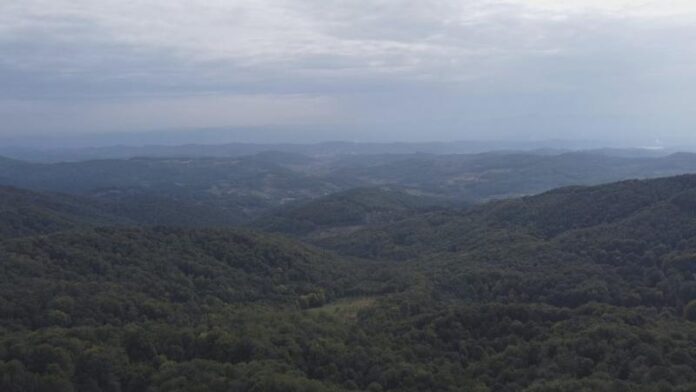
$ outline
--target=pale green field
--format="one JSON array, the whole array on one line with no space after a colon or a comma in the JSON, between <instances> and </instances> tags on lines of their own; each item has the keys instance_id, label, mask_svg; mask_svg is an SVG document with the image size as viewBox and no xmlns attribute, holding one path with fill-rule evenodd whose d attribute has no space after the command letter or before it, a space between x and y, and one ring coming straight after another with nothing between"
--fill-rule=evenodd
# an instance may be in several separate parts
<instances>
[{"instance_id":1,"label":"pale green field","mask_svg":"<svg viewBox=\"0 0 696 392\"><path fill-rule=\"evenodd\" d=\"M327 304L321 307L305 310L312 314L325 314L339 317L346 320L355 320L359 311L373 305L376 301L378 297L360 297L358 298L344 299Z\"/></svg>"}]
</instances>

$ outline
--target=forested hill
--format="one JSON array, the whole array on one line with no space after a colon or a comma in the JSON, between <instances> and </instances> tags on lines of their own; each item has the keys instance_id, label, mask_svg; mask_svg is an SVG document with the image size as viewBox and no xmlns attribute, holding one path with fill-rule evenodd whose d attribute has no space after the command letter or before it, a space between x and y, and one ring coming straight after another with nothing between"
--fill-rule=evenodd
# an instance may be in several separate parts
<instances>
[{"instance_id":1,"label":"forested hill","mask_svg":"<svg viewBox=\"0 0 696 392\"><path fill-rule=\"evenodd\" d=\"M122 225L135 224L130 220L111 213L92 201L83 198L67 195L38 193L0 185L0 239L50 233L68 229L83 228L91 226Z\"/></svg>"},{"instance_id":2,"label":"forested hill","mask_svg":"<svg viewBox=\"0 0 696 392\"><path fill-rule=\"evenodd\" d=\"M392 316L380 316L375 309L365 321L382 332L379 336L395 338L403 346L446 363L463 363L464 372L485 385L484 391L689 391L696 388L696 350L692 343L696 333L696 174L677 177L640 181L628 181L601 186L566 188L531 197L489 203L466 212L428 213L378 228L367 229L347 235L335 248L367 257L396 259L398 267L420 277L418 290L390 300L379 310ZM447 354L459 360L446 360Z\"/></svg>"},{"instance_id":3,"label":"forested hill","mask_svg":"<svg viewBox=\"0 0 696 392\"><path fill-rule=\"evenodd\" d=\"M425 196L411 193L396 187L372 187L370 188L358 188L336 193L309 201L277 209L254 221L251 225L261 230L315 238L331 236L337 233L356 230L368 226L380 225L404 219L417 213L457 206L458 203L451 199L440 197Z\"/></svg>"},{"instance_id":4,"label":"forested hill","mask_svg":"<svg viewBox=\"0 0 696 392\"><path fill-rule=\"evenodd\" d=\"M205 305L258 302L270 304L281 303L295 305L303 296L321 293L321 302L345 295L345 266L333 256L274 236L227 230L193 230L158 228L147 229L101 228L6 241L0 245L2 260L2 326L35 328L55 326L72 327L107 323L120 325L145 320L157 320L188 324L200 322L205 315ZM70 302L69 308L58 303Z\"/></svg>"},{"instance_id":5,"label":"forested hill","mask_svg":"<svg viewBox=\"0 0 696 392\"><path fill-rule=\"evenodd\" d=\"M290 168L298 163L297 156L285 154L262 154L258 156L223 159L193 159L181 158L161 159L139 158L124 160L107 160L46 164L31 163L9 160L0 160L0 184L14 186L39 191L62 192L84 196L110 204L116 204L124 208L115 212L144 221L148 223L173 225L204 226L233 226L245 221L250 217L291 200L312 198L328 194L342 188L330 180L316 178Z\"/></svg>"},{"instance_id":6,"label":"forested hill","mask_svg":"<svg viewBox=\"0 0 696 392\"><path fill-rule=\"evenodd\" d=\"M506 152L444 155L424 154L340 155L310 157L288 153L267 151L255 155L223 158L147 158L115 159L45 164L0 159L0 185L13 186L39 191L68 193L89 198L109 206L112 213L143 223L196 227L226 227L244 225L276 213L277 223L267 221L261 226L284 232L325 230L321 217L308 217L296 207L316 199L321 199L320 209L326 210L328 218L356 222L374 213L381 206L359 205L367 199L351 193L357 188L390 189L425 198L455 200L470 203L535 194L566 185L591 185L633 178L648 178L696 172L696 154L675 154L667 156L614 156L597 152L556 153L533 152ZM370 199L369 203L390 198L398 204L406 202L405 197L383 194ZM345 203L352 216L338 216L330 204ZM343 201L323 197L348 190L347 199L355 198L355 202ZM287 227L296 223L303 227Z\"/></svg>"},{"instance_id":7,"label":"forested hill","mask_svg":"<svg viewBox=\"0 0 696 392\"><path fill-rule=\"evenodd\" d=\"M235 216L227 213L212 206L148 194L118 193L94 197L46 192L37 192L0 185L0 235L2 239L40 234L46 234L71 229L105 226L147 226L166 225L182 227L230 227L235 220Z\"/></svg>"},{"instance_id":8,"label":"forested hill","mask_svg":"<svg viewBox=\"0 0 696 392\"><path fill-rule=\"evenodd\" d=\"M373 302L369 296L386 295L406 288L393 274L379 273L379 266L358 261L346 262L330 254L272 235L242 231L216 230L100 228L3 241L0 250L0 390L11 392L48 391L131 391L340 390L334 382L304 373L324 363L330 349L320 339L346 339L351 327L328 317L317 318L308 311L343 298L367 298L366 306Z\"/></svg>"},{"instance_id":9,"label":"forested hill","mask_svg":"<svg viewBox=\"0 0 696 392\"><path fill-rule=\"evenodd\" d=\"M694 201L696 197L696 174L647 180L633 180L591 187L572 187L562 188L534 196L492 202L462 211L441 211L419 214L397 222L379 227L373 227L319 241L322 245L350 254L368 257L411 258L448 250L465 249L471 246L486 247L485 239L497 233L501 235L528 236L539 239L548 239L562 235L570 235L581 229L584 236L591 231L601 231L611 227L615 232L612 237L619 233L628 236L630 231L646 225L645 232L634 235L666 236L671 235L681 238L691 232L676 233L663 226L669 222L677 230L685 230L681 225L693 225Z\"/></svg>"}]
</instances>

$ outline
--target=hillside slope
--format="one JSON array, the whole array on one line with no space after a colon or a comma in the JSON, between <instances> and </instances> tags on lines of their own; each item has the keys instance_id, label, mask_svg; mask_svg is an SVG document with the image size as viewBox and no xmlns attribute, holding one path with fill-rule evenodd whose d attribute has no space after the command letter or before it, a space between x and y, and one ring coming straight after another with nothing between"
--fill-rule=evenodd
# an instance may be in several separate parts
<instances>
[{"instance_id":1,"label":"hillside slope","mask_svg":"<svg viewBox=\"0 0 696 392\"><path fill-rule=\"evenodd\" d=\"M356 256L405 259L444 251L487 246L486 240L490 240L497 234L511 236L524 236L544 241L580 229L603 230L612 223L617 233L637 227L635 220L645 221L648 225L671 220L674 226L683 229L680 224L691 224L694 193L696 189L696 174L639 181L635 180L590 187L572 187L562 188L534 196L492 202L462 211L440 211L423 213L395 223L361 230L342 236L337 236L318 242L323 246ZM663 234L664 230L653 230L654 235Z\"/></svg>"},{"instance_id":2,"label":"hillside slope","mask_svg":"<svg viewBox=\"0 0 696 392\"><path fill-rule=\"evenodd\" d=\"M371 278L373 268L368 264L347 263L331 255L279 237L242 231L215 230L99 228L3 241L0 246L0 389L4 391L115 391L180 390L231 390L291 390L297 388L316 390L337 390L333 382L312 380L299 369L312 368L322 360L306 350L318 336L325 336L327 328L338 328L341 334L347 333L338 323L305 318L305 311L341 297L374 295L394 289ZM191 373L191 378L176 379L182 373Z\"/></svg>"},{"instance_id":3,"label":"hillside slope","mask_svg":"<svg viewBox=\"0 0 696 392\"><path fill-rule=\"evenodd\" d=\"M46 234L63 230L96 226L133 224L134 222L112 213L90 200L83 198L67 195L38 193L0 185L0 235L2 239L40 234Z\"/></svg>"},{"instance_id":4,"label":"hillside slope","mask_svg":"<svg viewBox=\"0 0 696 392\"><path fill-rule=\"evenodd\" d=\"M10 308L13 318L1 320L7 326L16 323L31 327L55 325L51 305L56 297L66 296L71 298L71 309L57 325L69 326L92 325L104 323L117 324L153 318L202 317L200 306L209 301L224 303L244 303L258 301L295 303L301 295L323 290L328 297L334 297L344 288L340 285L342 265L332 256L280 238L266 235L224 230L213 230L100 228L6 241L0 245L0 252L3 258L2 290L3 305Z\"/></svg>"},{"instance_id":5,"label":"hillside slope","mask_svg":"<svg viewBox=\"0 0 696 392\"><path fill-rule=\"evenodd\" d=\"M456 205L453 200L417 195L392 187L374 187L372 188L356 188L322 197L306 202L280 208L253 222L252 226L261 230L302 236L310 238L326 237L338 233L355 230L367 226L372 226L385 224L403 219L413 214Z\"/></svg>"},{"instance_id":6,"label":"hillside slope","mask_svg":"<svg viewBox=\"0 0 696 392\"><path fill-rule=\"evenodd\" d=\"M0 184L14 186L39 191L61 192L102 199L107 203L127 204L131 207L139 201L155 205L148 200L157 199L159 207L163 210L160 216L148 216L148 221L163 224L180 224L187 220L177 220L177 212L184 214L189 210L201 211L201 220L192 222L194 226L219 225L232 226L237 225L269 209L294 200L303 200L325 195L343 188L334 181L309 176L291 168L303 161L295 156L270 154L248 157L223 159L197 159L175 158L166 159L136 158L125 160L107 160L45 164L23 162L4 159L0 161ZM138 216L136 208L127 208L127 214ZM189 214L189 218L194 219L196 214ZM144 206L139 212L148 212Z\"/></svg>"}]
</instances>

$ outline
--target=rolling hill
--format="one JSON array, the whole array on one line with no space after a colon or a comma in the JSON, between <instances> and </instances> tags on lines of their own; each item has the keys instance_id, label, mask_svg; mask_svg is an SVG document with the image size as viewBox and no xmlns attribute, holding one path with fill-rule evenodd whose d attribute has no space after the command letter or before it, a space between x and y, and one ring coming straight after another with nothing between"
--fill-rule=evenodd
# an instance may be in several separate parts
<instances>
[{"instance_id":1,"label":"rolling hill","mask_svg":"<svg viewBox=\"0 0 696 392\"><path fill-rule=\"evenodd\" d=\"M34 219L29 215L14 228L27 228L22 237L0 240L0 389L10 391L330 391L501 391L546 392L588 390L602 391L691 391L696 383L696 175L560 188L533 196L488 202L465 209L430 208L429 200L388 188L359 189L292 206L277 213L280 223L309 222L314 230L366 221L362 228L335 232L334 236L311 239L325 250L273 234L224 229L93 227L92 217L57 205L48 210L61 217L84 216L90 224L57 226L57 233L31 232ZM46 209L46 196L13 189L16 216L24 216L22 208ZM386 222L372 225L375 216Z\"/></svg>"},{"instance_id":2,"label":"rolling hill","mask_svg":"<svg viewBox=\"0 0 696 392\"><path fill-rule=\"evenodd\" d=\"M59 194L50 194L33 192L5 186L0 186L0 238L6 239L16 237L44 234L71 229L84 228L92 226L120 225L135 224L135 222L121 216L111 213L92 201L81 197Z\"/></svg>"},{"instance_id":3,"label":"rolling hill","mask_svg":"<svg viewBox=\"0 0 696 392\"><path fill-rule=\"evenodd\" d=\"M467 155L424 155L402 156L398 159L373 159L372 165L359 157L349 158L337 165L331 175L338 178L352 178L363 183L376 185L397 184L403 187L416 189L432 194L449 196L476 202L486 200L515 197L539 193L562 186L579 185L594 185L634 178L650 178L692 173L696 171L696 154L684 153L655 157L628 157L608 155L599 152L543 153L493 152Z\"/></svg>"},{"instance_id":4,"label":"rolling hill","mask_svg":"<svg viewBox=\"0 0 696 392\"><path fill-rule=\"evenodd\" d=\"M692 174L679 177L639 181L633 180L592 187L566 187L533 196L491 202L462 211L435 211L415 215L391 224L359 230L344 236L336 236L319 243L326 247L346 251L351 254L368 257L416 257L424 252L436 252L482 240L472 235L478 233L492 233L504 230L546 239L578 229L595 227L597 229L633 219L637 216L657 220L662 216L657 212L667 208L675 209L677 205L688 206L696 181ZM689 208L682 212L668 210L676 225L684 219L690 219ZM654 215L642 215L647 211L653 211Z\"/></svg>"},{"instance_id":5,"label":"rolling hill","mask_svg":"<svg viewBox=\"0 0 696 392\"><path fill-rule=\"evenodd\" d=\"M292 166L298 162L297 157L284 155L272 157L261 155L237 159L159 159L137 158L126 160L111 160L44 164L5 160L0 163L0 183L32 190L69 193L103 200L107 203L135 206L138 201L145 203L139 213L129 214L133 207L125 208L127 214L133 216L145 212L148 204L164 210L160 217L150 215L146 221L164 224L181 224L187 220L176 218L177 211L184 214L191 210L198 210L202 220L190 223L195 226L230 226L237 225L266 210L294 200L302 200L327 194L342 188L332 182L314 178L283 166L279 162ZM198 214L188 214L192 218Z\"/></svg>"},{"instance_id":6,"label":"rolling hill","mask_svg":"<svg viewBox=\"0 0 696 392\"><path fill-rule=\"evenodd\" d=\"M338 192L359 188L387 187L422 196L472 203L539 193L562 186L573 185L591 185L631 178L647 178L696 172L696 154L676 154L668 156L615 156L599 152L567 153L525 153L507 152L449 155L411 154L371 155L346 155L309 158L295 153L266 151L255 155L230 158L141 158L53 163L30 163L7 159L0 160L0 184L39 191L60 192L89 197L120 206L127 217L143 220L150 224L190 225L194 227L243 225L279 210Z\"/></svg>"},{"instance_id":7,"label":"rolling hill","mask_svg":"<svg viewBox=\"0 0 696 392\"><path fill-rule=\"evenodd\" d=\"M356 230L369 226L381 225L400 220L416 213L448 207L455 206L456 202L449 199L424 196L407 192L397 188L381 187L357 188L335 193L309 201L279 208L252 222L251 226L264 231L281 233L309 238L320 238Z\"/></svg>"}]
</instances>

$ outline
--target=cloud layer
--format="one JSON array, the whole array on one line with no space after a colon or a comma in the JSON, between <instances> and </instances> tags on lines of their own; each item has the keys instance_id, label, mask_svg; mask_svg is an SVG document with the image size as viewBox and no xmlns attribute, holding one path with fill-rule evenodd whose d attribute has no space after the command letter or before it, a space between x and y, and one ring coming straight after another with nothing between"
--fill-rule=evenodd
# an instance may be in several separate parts
<instances>
[{"instance_id":1,"label":"cloud layer","mask_svg":"<svg viewBox=\"0 0 696 392\"><path fill-rule=\"evenodd\" d=\"M0 134L121 131L126 130L223 126L290 125L320 126L327 129L327 139L354 139L370 135L375 138L415 140L485 138L626 138L690 140L696 116L686 107L696 96L696 3L688 1L587 0L459 0L408 1L404 0L232 0L161 0L139 1L105 0L25 0L0 3L0 112L4 119Z\"/></svg>"}]
</instances>

